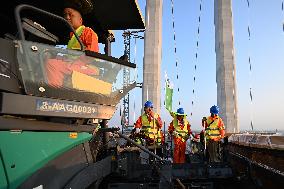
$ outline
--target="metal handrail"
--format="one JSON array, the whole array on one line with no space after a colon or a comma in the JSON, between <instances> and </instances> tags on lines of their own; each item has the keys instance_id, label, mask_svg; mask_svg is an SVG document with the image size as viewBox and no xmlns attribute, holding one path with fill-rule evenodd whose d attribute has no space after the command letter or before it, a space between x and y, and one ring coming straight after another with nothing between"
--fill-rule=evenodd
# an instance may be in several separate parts
<instances>
[{"instance_id":1,"label":"metal handrail","mask_svg":"<svg viewBox=\"0 0 284 189\"><path fill-rule=\"evenodd\" d=\"M72 27L64 18L46 11L43 10L30 5L24 4L20 4L22 5L18 5L15 10L15 17L17 26L19 33L20 40L25 40L25 38L23 28L21 22L20 12L23 10L28 9L44 14L59 20L66 24L74 34L80 45L82 51L83 49L84 51L84 47L82 42L78 36L75 31Z\"/></svg>"}]
</instances>

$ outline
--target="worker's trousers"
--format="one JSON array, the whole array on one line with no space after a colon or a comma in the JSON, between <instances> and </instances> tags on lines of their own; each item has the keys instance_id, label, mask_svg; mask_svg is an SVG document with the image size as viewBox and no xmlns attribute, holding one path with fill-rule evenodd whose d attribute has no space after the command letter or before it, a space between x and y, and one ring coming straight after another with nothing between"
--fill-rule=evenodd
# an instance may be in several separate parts
<instances>
[{"instance_id":1,"label":"worker's trousers","mask_svg":"<svg viewBox=\"0 0 284 189\"><path fill-rule=\"evenodd\" d=\"M207 147L208 152L209 156L209 162L221 162L221 149L220 142L218 141L208 140Z\"/></svg>"},{"instance_id":2,"label":"worker's trousers","mask_svg":"<svg viewBox=\"0 0 284 189\"><path fill-rule=\"evenodd\" d=\"M180 140L176 142L175 140L174 152L174 156L173 163L185 163L185 156L186 142L181 142Z\"/></svg>"}]
</instances>

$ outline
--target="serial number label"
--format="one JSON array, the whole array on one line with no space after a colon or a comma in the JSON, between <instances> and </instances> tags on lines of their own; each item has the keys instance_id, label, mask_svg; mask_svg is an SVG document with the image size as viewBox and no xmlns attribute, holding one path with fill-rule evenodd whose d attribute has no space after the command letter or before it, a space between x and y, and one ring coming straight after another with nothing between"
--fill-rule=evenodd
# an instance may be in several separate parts
<instances>
[{"instance_id":1,"label":"serial number label","mask_svg":"<svg viewBox=\"0 0 284 189\"><path fill-rule=\"evenodd\" d=\"M63 112L75 114L94 114L98 112L98 111L97 107L85 105L81 105L69 103L64 103L53 101L41 100L37 100L36 103L36 110L40 111L51 112Z\"/></svg>"}]
</instances>

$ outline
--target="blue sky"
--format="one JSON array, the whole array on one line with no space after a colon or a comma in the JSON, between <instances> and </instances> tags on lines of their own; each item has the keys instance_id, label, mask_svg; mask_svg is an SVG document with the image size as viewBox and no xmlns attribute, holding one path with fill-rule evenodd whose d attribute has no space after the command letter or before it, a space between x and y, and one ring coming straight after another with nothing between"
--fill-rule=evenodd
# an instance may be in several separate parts
<instances>
[{"instance_id":1,"label":"blue sky","mask_svg":"<svg viewBox=\"0 0 284 189\"><path fill-rule=\"evenodd\" d=\"M234 32L237 87L240 126L241 130L250 130L250 121L253 120L255 130L265 130L284 129L284 120L282 117L282 111L284 104L284 33L282 25L284 21L284 13L281 8L282 0L274 0L270 1L264 0L250 0L250 7L248 10L247 0L233 0L233 20ZM200 120L204 116L208 116L210 107L217 103L216 67L215 44L214 11L214 1L210 0L202 1L200 32L198 37L197 32L200 0L174 0L174 10L175 26L177 45L177 57L179 65L177 70L175 66L175 61L171 6L171 0L163 0L162 33L162 86L161 91L163 103L164 99L164 74L166 70L168 76L174 83L174 99L173 108L175 111L178 107L178 99L181 98L181 105L188 114L193 113L193 116L187 116L194 130L201 130ZM142 90L138 88L131 91L130 96L130 123L137 119L141 111L142 102L141 97ZM134 56L138 67L138 82L142 82L143 57L144 45L143 40L137 40L137 53L135 57L134 52L134 38L131 43L131 62L134 62ZM121 31L115 31L116 41L113 45L113 56L118 57L123 54L123 43ZM116 113L110 122L110 126L117 126L120 122L119 112L120 104ZM171 119L168 113L162 105L161 110L161 116L168 126ZM145 15L145 10L146 0L138 0L142 14ZM251 105L249 94L249 87L252 87L253 101ZM251 58L252 71L250 74L248 59L249 54ZM247 29L249 24L251 31L251 40L249 41ZM193 84L193 75L197 76L195 86ZM199 47L198 51L196 49L196 41L199 40ZM198 58L196 62L195 58L195 52L198 52ZM194 65L197 64L197 71L194 73ZM177 92L177 86L180 86L180 93ZM175 80L178 72L179 80ZM194 106L190 105L192 100L194 101ZM194 87L195 95L193 96L192 91Z\"/></svg>"}]
</instances>

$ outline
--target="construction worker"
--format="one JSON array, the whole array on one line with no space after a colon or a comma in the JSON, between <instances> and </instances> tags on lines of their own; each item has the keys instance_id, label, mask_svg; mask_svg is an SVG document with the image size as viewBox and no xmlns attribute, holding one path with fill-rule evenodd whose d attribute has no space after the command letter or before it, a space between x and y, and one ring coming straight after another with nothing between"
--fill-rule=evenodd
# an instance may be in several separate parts
<instances>
[{"instance_id":1,"label":"construction worker","mask_svg":"<svg viewBox=\"0 0 284 189\"><path fill-rule=\"evenodd\" d=\"M173 163L185 163L185 158L186 142L189 137L191 134L191 126L189 122L187 121L186 116L186 115L183 108L179 108L176 113L173 114L173 118L174 118L170 124L168 131L173 137L174 141L174 156Z\"/></svg>"},{"instance_id":2,"label":"construction worker","mask_svg":"<svg viewBox=\"0 0 284 189\"><path fill-rule=\"evenodd\" d=\"M137 134L139 133L144 136L144 138L146 141L147 146L156 145L160 146L164 142L163 138L163 134L161 129L162 127L162 122L160 116L156 113L154 113L153 108L153 104L151 101L147 101L144 105L144 114L138 118L135 124L135 131Z\"/></svg>"},{"instance_id":3,"label":"construction worker","mask_svg":"<svg viewBox=\"0 0 284 189\"><path fill-rule=\"evenodd\" d=\"M71 3L65 3L65 7L63 12L64 16L64 17L70 24L76 32L83 44L87 51L88 50L96 52L99 52L98 37L96 33L90 28L83 25L83 20L82 15L84 12L78 6ZM80 45L74 34L71 31L70 35L70 39L67 46L68 49L73 49L80 50Z\"/></svg>"},{"instance_id":4,"label":"construction worker","mask_svg":"<svg viewBox=\"0 0 284 189\"><path fill-rule=\"evenodd\" d=\"M49 59L46 64L46 72L47 76L48 84L54 87L63 87L66 75L71 75L73 71L77 71L77 72L89 75L99 75L99 69L86 64L86 60L82 60L79 58L78 60L74 60L74 62L70 63L71 60L68 62L58 59ZM64 5L64 9L63 11L64 17L69 23L73 28L81 40L83 44L85 49L90 51L99 52L98 37L96 33L90 28L83 25L83 19L82 14L84 14L84 11L79 5L66 1ZM80 44L73 33L71 31L70 35L70 39L67 46L68 49L80 50Z\"/></svg>"},{"instance_id":5,"label":"construction worker","mask_svg":"<svg viewBox=\"0 0 284 189\"><path fill-rule=\"evenodd\" d=\"M204 149L202 143L200 141L200 134L196 133L193 138L192 141L191 145L190 162L193 163L199 163L203 161L203 151Z\"/></svg>"},{"instance_id":6,"label":"construction worker","mask_svg":"<svg viewBox=\"0 0 284 189\"><path fill-rule=\"evenodd\" d=\"M208 152L209 156L209 162L221 162L221 157L220 142L222 138L223 140L225 133L225 127L223 122L221 118L218 116L219 112L219 107L215 105L213 105L210 109L210 114L211 114L208 118L204 117L202 121L202 124L205 129L205 139Z\"/></svg>"}]
</instances>

